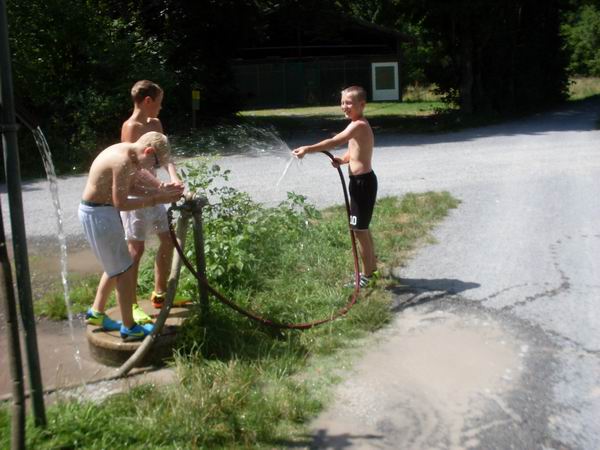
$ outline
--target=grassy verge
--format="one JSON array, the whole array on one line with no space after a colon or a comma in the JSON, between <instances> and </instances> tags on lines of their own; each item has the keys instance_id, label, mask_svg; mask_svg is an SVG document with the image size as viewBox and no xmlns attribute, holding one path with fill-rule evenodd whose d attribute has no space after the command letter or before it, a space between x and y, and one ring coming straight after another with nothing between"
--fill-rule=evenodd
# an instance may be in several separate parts
<instances>
[{"instance_id":1,"label":"grassy verge","mask_svg":"<svg viewBox=\"0 0 600 450\"><path fill-rule=\"evenodd\" d=\"M600 77L577 77L570 80L569 93L569 99L573 101L582 100L591 97L600 95Z\"/></svg>"},{"instance_id":2,"label":"grassy verge","mask_svg":"<svg viewBox=\"0 0 600 450\"><path fill-rule=\"evenodd\" d=\"M102 402L64 400L48 408L48 429L41 431L28 422L27 448L271 448L310 444L305 435L307 421L319 412L327 398L327 391L343 362L335 355L356 345L357 340L387 323L391 319L389 285L395 281L385 278L377 287L367 292L345 318L305 332L289 331L273 333L213 303L210 318L206 324L196 318L189 319L181 336L180 350L172 363L178 376L177 384L159 387L147 385L108 398ZM220 207L207 212L207 264L210 278L223 292L244 304L281 320L309 320L324 317L345 303L348 292L343 285L350 279L352 263L348 250L348 235L341 207L318 212L297 196L291 195L290 200L278 208L262 209L250 216L257 206L244 210L248 199L235 191L223 196ZM391 197L378 200L372 226L380 260L385 267L402 264L407 255L458 202L447 193L408 194L401 199ZM0 449L9 447L10 421L7 407L0 410ZM183 278L180 290L193 289L193 280ZM246 213L240 220L235 219L236 213ZM226 248L232 242L237 242L236 249ZM212 241L211 232L219 238Z\"/></svg>"},{"instance_id":3,"label":"grassy verge","mask_svg":"<svg viewBox=\"0 0 600 450\"><path fill-rule=\"evenodd\" d=\"M457 110L448 106L439 100L421 100L397 102L380 102L368 104L365 113L376 132L397 133L419 133L436 132L454 129L464 125ZM284 139L292 137L300 130L310 130L328 133L338 131L344 126L345 120L339 109L339 105L331 106L245 111L238 114L242 119L255 126L274 126Z\"/></svg>"}]
</instances>

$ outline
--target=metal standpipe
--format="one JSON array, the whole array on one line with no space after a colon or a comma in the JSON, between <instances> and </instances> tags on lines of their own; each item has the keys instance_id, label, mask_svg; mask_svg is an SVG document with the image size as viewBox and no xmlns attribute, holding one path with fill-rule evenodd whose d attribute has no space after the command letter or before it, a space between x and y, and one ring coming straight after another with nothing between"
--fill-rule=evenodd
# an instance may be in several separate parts
<instances>
[{"instance_id":1,"label":"metal standpipe","mask_svg":"<svg viewBox=\"0 0 600 450\"><path fill-rule=\"evenodd\" d=\"M17 284L21 319L25 335L25 343L33 410L36 426L46 426L46 418L34 314L32 296L22 198L19 157L18 152L17 131L11 69L11 60L8 37L8 25L5 0L0 0L0 123L4 153L4 165L8 195Z\"/></svg>"}]
</instances>

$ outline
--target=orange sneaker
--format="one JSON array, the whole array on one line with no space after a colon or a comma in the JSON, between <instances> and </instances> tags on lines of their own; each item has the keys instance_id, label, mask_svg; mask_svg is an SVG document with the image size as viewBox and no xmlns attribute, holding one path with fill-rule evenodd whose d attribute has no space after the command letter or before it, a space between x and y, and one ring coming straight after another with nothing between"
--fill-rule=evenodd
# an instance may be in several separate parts
<instances>
[{"instance_id":1,"label":"orange sneaker","mask_svg":"<svg viewBox=\"0 0 600 450\"><path fill-rule=\"evenodd\" d=\"M159 293L153 291L150 300L152 304L155 309L161 309L163 305L166 298L166 293L161 292ZM190 299L175 298L172 306L182 306L191 303Z\"/></svg>"}]
</instances>

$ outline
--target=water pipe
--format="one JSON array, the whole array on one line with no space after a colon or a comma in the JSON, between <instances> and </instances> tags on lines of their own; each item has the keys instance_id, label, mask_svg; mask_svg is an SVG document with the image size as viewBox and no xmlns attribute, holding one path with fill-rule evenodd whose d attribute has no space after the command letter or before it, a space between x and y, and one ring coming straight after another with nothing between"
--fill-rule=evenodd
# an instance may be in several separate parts
<instances>
[{"instance_id":1,"label":"water pipe","mask_svg":"<svg viewBox=\"0 0 600 450\"><path fill-rule=\"evenodd\" d=\"M15 107L15 114L17 119L30 130L33 131L39 127L39 121L29 112L25 109L16 100Z\"/></svg>"},{"instance_id":2,"label":"water pipe","mask_svg":"<svg viewBox=\"0 0 600 450\"><path fill-rule=\"evenodd\" d=\"M0 128L4 151L4 165L8 195L15 264L16 279L22 324L25 334L25 343L34 417L36 426L46 426L46 418L42 383L33 306L23 208L18 147L16 134L17 130L13 92L11 60L8 37L8 24L6 12L6 0L0 0L0 103L2 107L0 113Z\"/></svg>"}]
</instances>

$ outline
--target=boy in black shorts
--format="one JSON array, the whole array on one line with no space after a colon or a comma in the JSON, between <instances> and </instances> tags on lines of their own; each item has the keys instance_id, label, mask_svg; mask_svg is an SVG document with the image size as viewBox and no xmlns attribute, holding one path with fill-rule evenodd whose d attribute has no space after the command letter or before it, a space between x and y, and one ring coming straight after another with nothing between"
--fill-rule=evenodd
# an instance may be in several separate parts
<instances>
[{"instance_id":1,"label":"boy in black shorts","mask_svg":"<svg viewBox=\"0 0 600 450\"><path fill-rule=\"evenodd\" d=\"M366 92L361 86L351 86L341 91L341 108L346 118L350 119L350 124L341 132L335 136L313 145L299 147L293 150L293 154L299 158L308 153L330 150L348 142L348 151L341 157L335 157L333 164L335 168L343 164L349 164L349 190L351 201L350 225L359 243L361 256L363 264L363 271L360 276L360 287L367 287L376 274L376 259L373 241L369 228L376 199L377 191L377 178L371 167L374 143L374 136L371 128L363 113L366 103Z\"/></svg>"}]
</instances>

